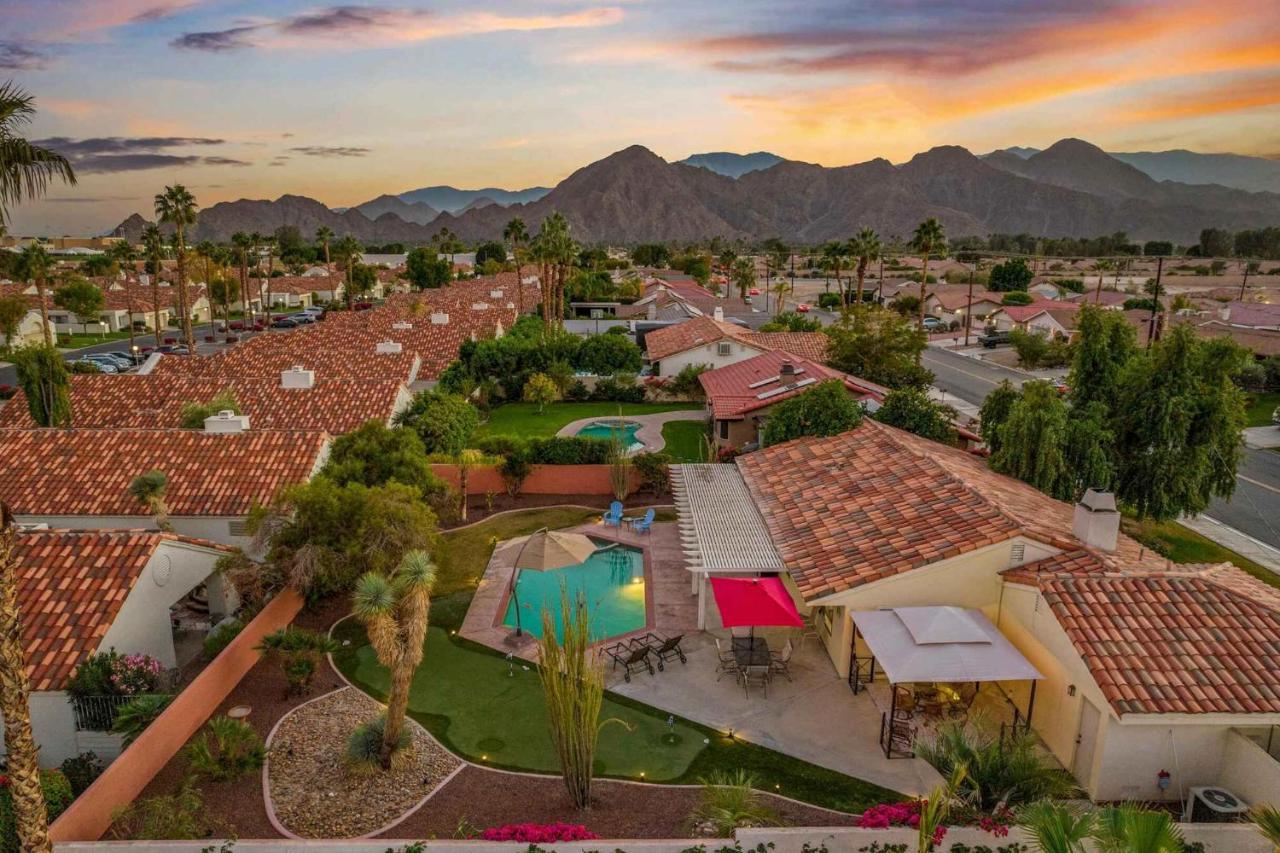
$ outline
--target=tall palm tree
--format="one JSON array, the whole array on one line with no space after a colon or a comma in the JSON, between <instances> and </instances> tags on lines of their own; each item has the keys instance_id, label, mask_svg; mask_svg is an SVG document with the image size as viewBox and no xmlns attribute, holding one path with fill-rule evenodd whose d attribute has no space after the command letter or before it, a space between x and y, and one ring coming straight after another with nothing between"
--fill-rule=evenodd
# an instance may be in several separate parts
<instances>
[{"instance_id":1,"label":"tall palm tree","mask_svg":"<svg viewBox=\"0 0 1280 853\"><path fill-rule=\"evenodd\" d=\"M3 717L6 766L18 840L22 850L37 853L48 853L52 848L48 832L48 819L30 718L29 691L16 589L16 525L8 506L0 501L0 713Z\"/></svg>"},{"instance_id":2,"label":"tall palm tree","mask_svg":"<svg viewBox=\"0 0 1280 853\"><path fill-rule=\"evenodd\" d=\"M326 226L320 226L315 233L315 238L322 248L325 261L326 272L327 276L331 276L331 272L330 245L334 235L331 229Z\"/></svg>"},{"instance_id":3,"label":"tall palm tree","mask_svg":"<svg viewBox=\"0 0 1280 853\"><path fill-rule=\"evenodd\" d=\"M181 183L165 187L164 192L154 196L155 211L159 221L169 223L174 227L175 247L177 266L177 302L181 317L181 326L188 351L193 353L195 348L191 318L191 310L186 285L186 259L185 230L197 222L198 208L195 198Z\"/></svg>"},{"instance_id":4,"label":"tall palm tree","mask_svg":"<svg viewBox=\"0 0 1280 853\"><path fill-rule=\"evenodd\" d=\"M278 244L274 237L264 237L261 244L267 249L267 263L265 279L266 287L266 293L264 299L264 314L266 326L270 326L272 321L271 310L272 306L271 279L275 258L275 254Z\"/></svg>"},{"instance_id":5,"label":"tall palm tree","mask_svg":"<svg viewBox=\"0 0 1280 853\"><path fill-rule=\"evenodd\" d=\"M160 316L160 296L159 275L164 255L164 243L163 236L156 224L148 224L143 232L142 237L145 254L153 272L150 278L151 282L153 305L153 319L156 347L160 346L162 342L162 326Z\"/></svg>"},{"instance_id":6,"label":"tall palm tree","mask_svg":"<svg viewBox=\"0 0 1280 853\"><path fill-rule=\"evenodd\" d=\"M553 286L551 270L552 242L548 231L543 227L530 243L530 257L538 264L538 271L541 309L544 327L549 329L553 321L551 305L552 301L551 294Z\"/></svg>"},{"instance_id":7,"label":"tall palm tree","mask_svg":"<svg viewBox=\"0 0 1280 853\"><path fill-rule=\"evenodd\" d=\"M255 231L249 235L250 245L250 256L252 260L253 267L251 275L258 278L261 274L261 258L260 251L264 238L260 233ZM261 282L260 280L254 290L260 301L260 307L265 307L265 299Z\"/></svg>"},{"instance_id":8,"label":"tall palm tree","mask_svg":"<svg viewBox=\"0 0 1280 853\"><path fill-rule=\"evenodd\" d=\"M44 195L50 183L56 180L73 185L77 182L73 167L63 155L31 143L19 134L20 130L32 121L35 114L35 97L10 82L0 85L0 223L8 220L7 209L26 200L33 200Z\"/></svg>"},{"instance_id":9,"label":"tall palm tree","mask_svg":"<svg viewBox=\"0 0 1280 853\"><path fill-rule=\"evenodd\" d=\"M942 224L933 216L918 225L913 236L913 246L922 256L922 268L920 288L919 323L922 329L924 324L926 291L927 287L928 267L930 256L933 251L942 249L945 245L945 233Z\"/></svg>"},{"instance_id":10,"label":"tall palm tree","mask_svg":"<svg viewBox=\"0 0 1280 853\"><path fill-rule=\"evenodd\" d=\"M841 276L841 271L844 266L849 245L840 241L831 241L823 246L822 251L825 265L830 269L836 280L837 289L841 293L841 306L847 306L848 302L846 291Z\"/></svg>"},{"instance_id":11,"label":"tall palm tree","mask_svg":"<svg viewBox=\"0 0 1280 853\"><path fill-rule=\"evenodd\" d=\"M412 678L423 657L425 638L429 623L430 593L436 577L436 568L425 551L409 551L389 577L373 572L365 573L358 582L353 597L353 613L366 627L370 642L380 663L390 670L391 679L380 759L383 769L389 769L404 721Z\"/></svg>"},{"instance_id":12,"label":"tall palm tree","mask_svg":"<svg viewBox=\"0 0 1280 853\"><path fill-rule=\"evenodd\" d=\"M857 259L856 271L858 287L855 296L855 304L861 304L866 273L870 263L878 259L883 251L879 236L872 228L863 227L850 241L849 248L851 255Z\"/></svg>"},{"instance_id":13,"label":"tall palm tree","mask_svg":"<svg viewBox=\"0 0 1280 853\"><path fill-rule=\"evenodd\" d=\"M253 313L252 305L248 297L248 259L252 243L250 235L242 231L237 231L232 235L231 240L232 249L238 263L241 299L247 324L251 324Z\"/></svg>"},{"instance_id":14,"label":"tall palm tree","mask_svg":"<svg viewBox=\"0 0 1280 853\"><path fill-rule=\"evenodd\" d=\"M22 250L19 260L18 268L21 279L34 282L38 295L42 326L46 346L53 346L54 342L48 315L47 280L52 264L51 259L41 244L34 240Z\"/></svg>"},{"instance_id":15,"label":"tall palm tree","mask_svg":"<svg viewBox=\"0 0 1280 853\"><path fill-rule=\"evenodd\" d=\"M528 242L528 232L522 217L514 217L504 226L503 237L512 247L512 254L517 267L517 312L523 314L522 256L523 246Z\"/></svg>"},{"instance_id":16,"label":"tall palm tree","mask_svg":"<svg viewBox=\"0 0 1280 853\"><path fill-rule=\"evenodd\" d=\"M110 249L109 254L122 271L128 268L132 273L133 263L137 253L127 239L114 243ZM130 348L130 353L135 354L137 350L135 342L134 325L134 292L126 274L125 285L128 316L128 325Z\"/></svg>"},{"instance_id":17,"label":"tall palm tree","mask_svg":"<svg viewBox=\"0 0 1280 853\"><path fill-rule=\"evenodd\" d=\"M352 310L353 304L352 270L355 263L355 258L361 254L363 248L359 242L354 236L346 234L333 247L334 254L343 268L345 276L344 290L348 311Z\"/></svg>"},{"instance_id":18,"label":"tall palm tree","mask_svg":"<svg viewBox=\"0 0 1280 853\"><path fill-rule=\"evenodd\" d=\"M160 530L169 532L173 530L166 501L167 477L163 471L152 470L134 478L128 488L129 494L147 507L154 517L157 526Z\"/></svg>"}]
</instances>

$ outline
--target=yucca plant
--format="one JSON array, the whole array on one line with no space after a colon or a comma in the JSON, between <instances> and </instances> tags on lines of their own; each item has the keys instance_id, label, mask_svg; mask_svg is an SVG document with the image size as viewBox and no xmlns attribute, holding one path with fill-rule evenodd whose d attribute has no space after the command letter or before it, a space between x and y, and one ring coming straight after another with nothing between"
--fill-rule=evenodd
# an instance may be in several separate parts
<instances>
[{"instance_id":1,"label":"yucca plant","mask_svg":"<svg viewBox=\"0 0 1280 853\"><path fill-rule=\"evenodd\" d=\"M1250 815L1257 829L1272 845L1275 849L1276 853L1280 853L1280 809L1270 805L1263 805L1253 809Z\"/></svg>"},{"instance_id":2,"label":"yucca plant","mask_svg":"<svg viewBox=\"0 0 1280 853\"><path fill-rule=\"evenodd\" d=\"M699 804L690 816L690 822L697 827L704 827L712 831L716 837L730 837L736 829L744 827L776 826L782 824L778 813L767 804L755 785L756 781L753 775L741 769L732 772L718 771L700 780L703 787Z\"/></svg>"},{"instance_id":3,"label":"yucca plant","mask_svg":"<svg viewBox=\"0 0 1280 853\"><path fill-rule=\"evenodd\" d=\"M165 498L167 490L167 475L161 470L152 470L134 478L128 486L128 493L145 506L153 515L157 526L161 531L171 532L173 528L169 520L169 512Z\"/></svg>"},{"instance_id":4,"label":"yucca plant","mask_svg":"<svg viewBox=\"0 0 1280 853\"><path fill-rule=\"evenodd\" d=\"M372 720L362 724L349 736L346 749L346 757L349 766L358 773L370 772L381 767L383 746L385 738L387 716L384 714ZM407 750L411 743L410 733L402 728L398 736L392 752L391 766L396 766L396 762L402 757L408 755Z\"/></svg>"},{"instance_id":5,"label":"yucca plant","mask_svg":"<svg viewBox=\"0 0 1280 853\"><path fill-rule=\"evenodd\" d=\"M377 763L384 769L391 769L393 754L401 747L403 726L413 676L422 660L429 619L430 592L436 578L436 568L425 551L409 551L389 578L377 573L367 573L358 580L353 600L353 613L366 627L370 642L379 661L390 670L390 685L382 743Z\"/></svg>"},{"instance_id":6,"label":"yucca plant","mask_svg":"<svg viewBox=\"0 0 1280 853\"><path fill-rule=\"evenodd\" d=\"M1049 800L1042 800L1026 806L1017 813L1017 824L1031 834L1033 848L1041 853L1084 853L1086 841L1091 837L1094 826L1093 815L1062 803Z\"/></svg>"},{"instance_id":7,"label":"yucca plant","mask_svg":"<svg viewBox=\"0 0 1280 853\"><path fill-rule=\"evenodd\" d=\"M135 697L117 709L112 728L112 732L123 735L123 745L127 747L166 709L174 697L168 695L147 694Z\"/></svg>"},{"instance_id":8,"label":"yucca plant","mask_svg":"<svg viewBox=\"0 0 1280 853\"><path fill-rule=\"evenodd\" d=\"M1093 835L1098 853L1182 853L1184 846L1181 832L1167 812L1144 809L1131 804L1103 808L1098 814Z\"/></svg>"},{"instance_id":9,"label":"yucca plant","mask_svg":"<svg viewBox=\"0 0 1280 853\"><path fill-rule=\"evenodd\" d=\"M261 736L246 722L223 715L215 717L208 722L202 735L191 743L186 753L193 772L217 781L226 781L236 779L260 769L265 759L265 749Z\"/></svg>"}]
</instances>

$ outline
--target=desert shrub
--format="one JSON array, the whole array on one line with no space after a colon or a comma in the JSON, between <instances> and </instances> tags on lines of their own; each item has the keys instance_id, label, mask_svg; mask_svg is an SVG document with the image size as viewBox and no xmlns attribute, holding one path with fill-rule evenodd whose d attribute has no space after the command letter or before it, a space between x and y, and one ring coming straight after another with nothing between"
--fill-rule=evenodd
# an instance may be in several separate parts
<instances>
[{"instance_id":1,"label":"desert shrub","mask_svg":"<svg viewBox=\"0 0 1280 853\"><path fill-rule=\"evenodd\" d=\"M781 822L779 815L765 801L763 797L754 787L754 776L741 769L731 773L717 772L701 781L703 786L699 804L690 815L690 822L697 833L719 837L730 837L736 829L746 827L778 826Z\"/></svg>"},{"instance_id":2,"label":"desert shrub","mask_svg":"<svg viewBox=\"0 0 1280 853\"><path fill-rule=\"evenodd\" d=\"M589 399L593 401L612 402L624 402L639 403L645 400L645 387L637 383L635 374L619 373L599 379Z\"/></svg>"},{"instance_id":3,"label":"desert shrub","mask_svg":"<svg viewBox=\"0 0 1280 853\"><path fill-rule=\"evenodd\" d=\"M701 374L711 369L711 365L703 364L687 364L671 380L667 389L673 396L688 399L701 400L705 398L705 392L698 378Z\"/></svg>"},{"instance_id":4,"label":"desert shrub","mask_svg":"<svg viewBox=\"0 0 1280 853\"><path fill-rule=\"evenodd\" d=\"M217 781L234 780L260 769L265 759L265 750L261 736L246 722L223 715L215 717L208 722L201 736L192 742L187 749L187 756L193 772Z\"/></svg>"},{"instance_id":5,"label":"desert shrub","mask_svg":"<svg viewBox=\"0 0 1280 853\"><path fill-rule=\"evenodd\" d=\"M587 402L591 397L591 392L582 380L575 380L566 389L564 393L564 399L569 402Z\"/></svg>"},{"instance_id":6,"label":"desert shrub","mask_svg":"<svg viewBox=\"0 0 1280 853\"><path fill-rule=\"evenodd\" d=\"M362 724L349 736L346 749L346 760L353 769L362 770L372 770L380 767L381 750L386 720L385 714L377 718ZM408 727L402 727L392 760L394 765L398 757L403 756L411 744L411 736Z\"/></svg>"},{"instance_id":7,"label":"desert shrub","mask_svg":"<svg viewBox=\"0 0 1280 853\"><path fill-rule=\"evenodd\" d=\"M618 334L605 334L588 337L578 349L575 366L596 375L605 375L623 371L635 372L639 370L642 364L642 353L639 347L626 336Z\"/></svg>"},{"instance_id":8,"label":"desert shrub","mask_svg":"<svg viewBox=\"0 0 1280 853\"><path fill-rule=\"evenodd\" d=\"M818 295L818 306L823 309L835 309L841 307L841 295L837 293L823 293Z\"/></svg>"},{"instance_id":9,"label":"desert shrub","mask_svg":"<svg viewBox=\"0 0 1280 853\"><path fill-rule=\"evenodd\" d=\"M56 819L70 804L74 797L71 786L66 776L58 770L41 770L40 780L49 821ZM0 853L18 853L20 846L18 841L9 780L7 776L0 776Z\"/></svg>"},{"instance_id":10,"label":"desert shrub","mask_svg":"<svg viewBox=\"0 0 1280 853\"><path fill-rule=\"evenodd\" d=\"M957 766L967 768L958 788L958 796L980 814L988 814L1047 798L1064 798L1074 795L1076 789L1070 777L1044 760L1037 751L1034 737L1028 735L1005 740L1003 744L996 738L982 735L973 727L958 722L940 726L934 741L917 744L917 753L948 779Z\"/></svg>"},{"instance_id":11,"label":"desert shrub","mask_svg":"<svg viewBox=\"0 0 1280 853\"><path fill-rule=\"evenodd\" d=\"M256 649L278 658L288 683L287 695L305 693L309 688L322 657L337 650L338 644L326 634L294 626L287 626L264 637Z\"/></svg>"},{"instance_id":12,"label":"desert shrub","mask_svg":"<svg viewBox=\"0 0 1280 853\"><path fill-rule=\"evenodd\" d=\"M184 405L179 414L180 427L184 429L202 429L207 418L217 415L220 411L231 411L238 415L242 413L232 390L228 388L219 392L206 403L191 402Z\"/></svg>"},{"instance_id":13,"label":"desert shrub","mask_svg":"<svg viewBox=\"0 0 1280 853\"><path fill-rule=\"evenodd\" d=\"M1049 346L1048 336L1040 332L1023 330L1015 328L1010 331L1010 344L1017 354L1019 363L1023 368L1034 369L1040 366L1048 352Z\"/></svg>"},{"instance_id":14,"label":"desert shrub","mask_svg":"<svg viewBox=\"0 0 1280 853\"><path fill-rule=\"evenodd\" d=\"M530 440L527 445L530 463L535 464L566 465L571 464L607 464L610 460L611 443L605 439L577 436L557 436Z\"/></svg>"},{"instance_id":15,"label":"desert shrub","mask_svg":"<svg viewBox=\"0 0 1280 853\"><path fill-rule=\"evenodd\" d=\"M1031 304L1034 300L1032 296L1026 291L1015 290L1006 292L1002 298L1001 305L1018 306L1023 306Z\"/></svg>"},{"instance_id":16,"label":"desert shrub","mask_svg":"<svg viewBox=\"0 0 1280 853\"><path fill-rule=\"evenodd\" d=\"M508 494L513 498L519 494L524 482L532 471L533 464L529 461L526 451L522 447L519 451L506 455L498 466L498 471L502 478Z\"/></svg>"},{"instance_id":17,"label":"desert shrub","mask_svg":"<svg viewBox=\"0 0 1280 853\"><path fill-rule=\"evenodd\" d=\"M668 466L674 462L673 458L670 454L663 452L637 454L631 457L632 464L642 477L642 489L650 490L657 495L665 495L670 488L669 471Z\"/></svg>"},{"instance_id":18,"label":"desert shrub","mask_svg":"<svg viewBox=\"0 0 1280 853\"><path fill-rule=\"evenodd\" d=\"M203 839L221 828L211 824L211 818L204 813L202 797L188 779L176 793L168 795L160 795L137 800L117 811L113 817L112 833L116 839L169 841Z\"/></svg>"},{"instance_id":19,"label":"desert shrub","mask_svg":"<svg viewBox=\"0 0 1280 853\"><path fill-rule=\"evenodd\" d=\"M203 652L206 658L213 659L225 649L244 628L244 623L237 619L233 619L219 624L207 635L203 643Z\"/></svg>"},{"instance_id":20,"label":"desert shrub","mask_svg":"<svg viewBox=\"0 0 1280 853\"><path fill-rule=\"evenodd\" d=\"M70 785L73 796L78 796L92 784L105 770L105 765L99 757L93 751L87 751L70 758L65 759L59 768Z\"/></svg>"},{"instance_id":21,"label":"desert shrub","mask_svg":"<svg viewBox=\"0 0 1280 853\"><path fill-rule=\"evenodd\" d=\"M496 456L505 456L518 455L527 452L527 443L523 438L513 435L493 435L480 438L475 443L475 447L487 455Z\"/></svg>"},{"instance_id":22,"label":"desert shrub","mask_svg":"<svg viewBox=\"0 0 1280 853\"><path fill-rule=\"evenodd\" d=\"M174 697L167 695L150 694L136 697L117 709L112 728L112 732L123 735L123 744L128 747L167 707Z\"/></svg>"}]
</instances>

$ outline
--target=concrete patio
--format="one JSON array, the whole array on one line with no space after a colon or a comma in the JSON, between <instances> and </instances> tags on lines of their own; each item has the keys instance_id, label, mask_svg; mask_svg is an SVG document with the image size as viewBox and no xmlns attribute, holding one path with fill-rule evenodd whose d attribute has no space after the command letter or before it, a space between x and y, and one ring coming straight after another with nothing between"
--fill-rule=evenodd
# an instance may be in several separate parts
<instances>
[{"instance_id":1,"label":"concrete patio","mask_svg":"<svg viewBox=\"0 0 1280 853\"><path fill-rule=\"evenodd\" d=\"M706 410L677 410L644 415L605 416L579 419L571 422L557 431L556 436L572 436L577 434L580 430L597 422L617 420L639 424L635 439L644 445L642 452L660 452L665 446L666 441L662 434L663 425L675 421L706 421L708 417Z\"/></svg>"}]
</instances>

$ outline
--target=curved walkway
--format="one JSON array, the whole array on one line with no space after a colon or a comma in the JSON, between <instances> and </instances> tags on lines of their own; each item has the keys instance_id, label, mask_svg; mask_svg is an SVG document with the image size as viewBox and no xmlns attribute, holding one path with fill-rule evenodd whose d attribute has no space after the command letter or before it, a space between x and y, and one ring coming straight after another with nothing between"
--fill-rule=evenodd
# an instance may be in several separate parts
<instances>
[{"instance_id":1,"label":"curved walkway","mask_svg":"<svg viewBox=\"0 0 1280 853\"><path fill-rule=\"evenodd\" d=\"M619 420L640 424L635 438L644 445L643 452L656 452L665 448L665 440L662 434L662 428L666 423L674 421L705 421L707 417L706 410L674 410L673 411L644 415L611 415L579 419L571 422L558 430L556 435L560 437L576 435L582 428L597 422L611 420Z\"/></svg>"}]
</instances>

